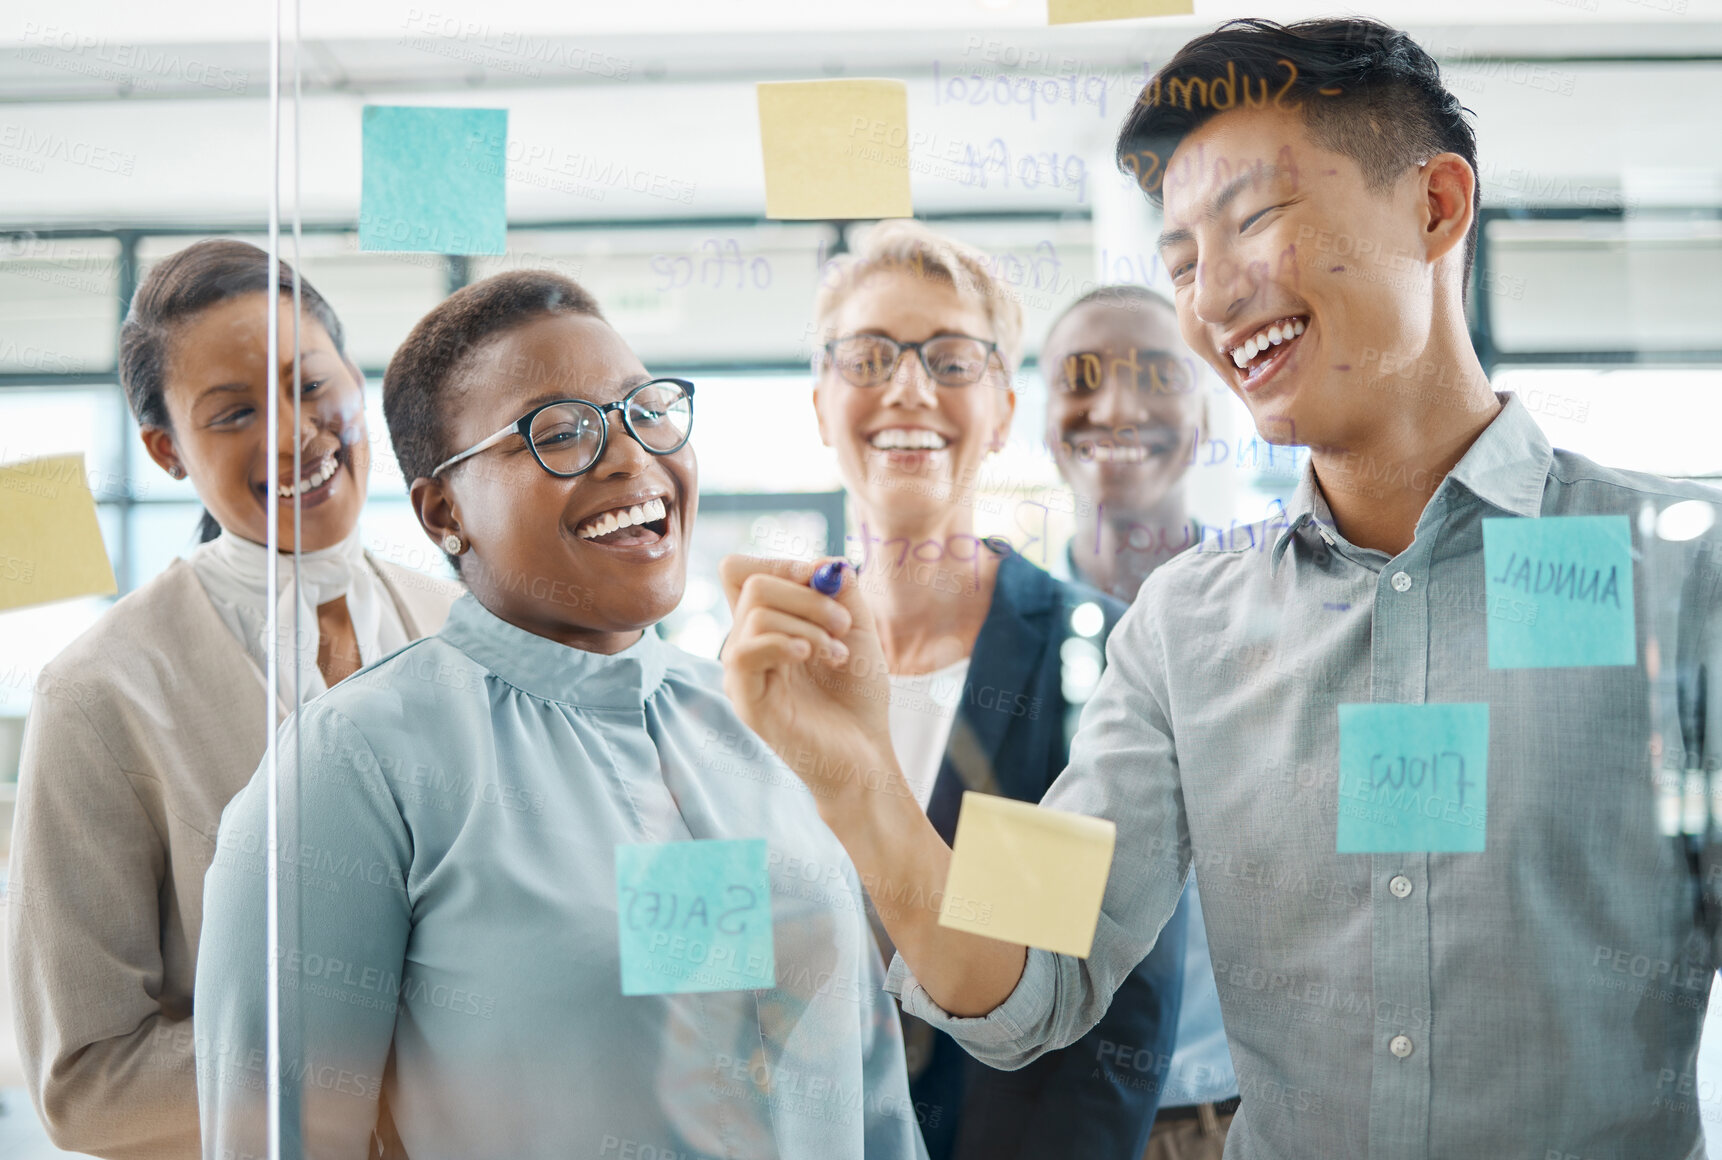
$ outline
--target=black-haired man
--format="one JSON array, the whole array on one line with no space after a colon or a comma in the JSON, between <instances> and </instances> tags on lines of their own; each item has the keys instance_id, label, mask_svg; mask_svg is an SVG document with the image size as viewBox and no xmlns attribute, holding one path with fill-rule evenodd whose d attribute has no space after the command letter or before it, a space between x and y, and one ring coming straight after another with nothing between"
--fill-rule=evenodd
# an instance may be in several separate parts
<instances>
[{"instance_id":1,"label":"black-haired man","mask_svg":"<svg viewBox=\"0 0 1722 1160\"><path fill-rule=\"evenodd\" d=\"M1701 787L1722 761L1705 723L1722 709L1722 543L1656 533L1661 508L1722 503L1717 490L1608 469L1550 446L1519 400L1492 392L1469 342L1463 305L1477 222L1475 139L1431 58L1402 33L1365 19L1235 23L1188 43L1149 85L1121 133L1119 156L1166 212L1162 246L1184 339L1247 405L1263 438L1311 446L1309 465L1285 520L1157 568L1109 641L1109 665L1045 806L1114 819L1118 840L1095 945L1086 961L949 931L923 906L882 913L900 953L887 982L906 1007L994 1066L1017 1066L1084 1033L1172 913L1187 871L1195 866L1242 1104L1227 1144L1231 1158L1697 1157L1704 1148L1691 1071L1717 957L1721 878ZM810 605L781 567L730 562L725 577L739 605L726 685L746 720L817 784L823 813L863 872L939 886L950 854L896 797L818 774L807 753L890 762L870 683L815 683L761 611L784 611L841 638L852 673L876 653L862 601ZM1699 787L1683 817L1681 779Z\"/></svg>"}]
</instances>

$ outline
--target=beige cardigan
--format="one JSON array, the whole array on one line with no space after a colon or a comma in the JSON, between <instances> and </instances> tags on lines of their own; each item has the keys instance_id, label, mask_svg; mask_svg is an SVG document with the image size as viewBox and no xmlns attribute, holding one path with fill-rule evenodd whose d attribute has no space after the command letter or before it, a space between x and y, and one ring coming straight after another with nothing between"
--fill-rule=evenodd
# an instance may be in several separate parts
<instances>
[{"instance_id":1,"label":"beige cardigan","mask_svg":"<svg viewBox=\"0 0 1722 1160\"><path fill-rule=\"evenodd\" d=\"M190 1158L200 1155L194 1051L193 986L205 872L213 858L221 811L260 765L265 747L264 676L220 618L189 563L177 559L164 573L122 599L43 670L25 728L8 888L9 960L16 1031L33 1102L58 1147L113 1158ZM372 558L412 639L437 631L460 587Z\"/></svg>"}]
</instances>

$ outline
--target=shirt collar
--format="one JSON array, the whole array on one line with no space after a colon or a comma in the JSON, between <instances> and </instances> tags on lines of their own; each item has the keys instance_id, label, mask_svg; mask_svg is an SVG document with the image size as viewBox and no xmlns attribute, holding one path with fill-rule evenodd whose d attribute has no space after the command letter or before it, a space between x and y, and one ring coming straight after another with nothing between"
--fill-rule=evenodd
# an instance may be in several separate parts
<instances>
[{"instance_id":1,"label":"shirt collar","mask_svg":"<svg viewBox=\"0 0 1722 1160\"><path fill-rule=\"evenodd\" d=\"M1308 525L1324 523L1333 526L1332 515L1315 481L1312 462L1306 461L1293 495L1284 512L1284 522L1270 550L1270 572L1275 571L1281 558L1294 535L1301 535Z\"/></svg>"},{"instance_id":2,"label":"shirt collar","mask_svg":"<svg viewBox=\"0 0 1722 1160\"><path fill-rule=\"evenodd\" d=\"M468 592L454 603L439 636L507 683L534 697L587 708L637 711L664 680L670 646L660 639L653 627L646 628L639 641L618 653L605 655L558 643L500 619Z\"/></svg>"},{"instance_id":3,"label":"shirt collar","mask_svg":"<svg viewBox=\"0 0 1722 1160\"><path fill-rule=\"evenodd\" d=\"M1552 446L1520 400L1511 392L1496 392L1504 408L1477 437L1447 478L1502 511L1524 517L1538 517L1552 461ZM1317 485L1312 460L1306 463L1291 501L1286 508L1286 521L1272 547L1271 560L1276 566L1292 536L1315 524L1312 534L1319 534L1319 525L1334 526L1333 517Z\"/></svg>"},{"instance_id":4,"label":"shirt collar","mask_svg":"<svg viewBox=\"0 0 1722 1160\"><path fill-rule=\"evenodd\" d=\"M1473 443L1448 477L1497 509L1522 517L1533 518L1540 515L1552 460L1552 446L1522 402L1511 392L1498 392L1504 408Z\"/></svg>"}]
</instances>

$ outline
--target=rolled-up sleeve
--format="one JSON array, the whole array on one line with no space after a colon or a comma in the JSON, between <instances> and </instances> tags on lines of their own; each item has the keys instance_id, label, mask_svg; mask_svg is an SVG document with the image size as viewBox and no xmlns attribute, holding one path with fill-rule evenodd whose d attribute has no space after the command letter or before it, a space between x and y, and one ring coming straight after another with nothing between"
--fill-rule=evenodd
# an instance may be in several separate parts
<instances>
[{"instance_id":1,"label":"rolled-up sleeve","mask_svg":"<svg viewBox=\"0 0 1722 1160\"><path fill-rule=\"evenodd\" d=\"M1111 819L1117 825L1117 841L1093 946L1087 959L1030 949L1020 981L1004 1002L983 1017L955 1017L942 1010L920 985L899 954L892 963L886 985L908 1012L952 1036L977 1060L1000 1069L1015 1069L1078 1040L1104 1016L1116 990L1149 952L1175 911L1190 865L1189 839L1168 704L1163 639L1151 610L1160 605L1156 573L1108 640L1106 668L1072 743L1070 763L1040 802L1043 807Z\"/></svg>"}]
</instances>

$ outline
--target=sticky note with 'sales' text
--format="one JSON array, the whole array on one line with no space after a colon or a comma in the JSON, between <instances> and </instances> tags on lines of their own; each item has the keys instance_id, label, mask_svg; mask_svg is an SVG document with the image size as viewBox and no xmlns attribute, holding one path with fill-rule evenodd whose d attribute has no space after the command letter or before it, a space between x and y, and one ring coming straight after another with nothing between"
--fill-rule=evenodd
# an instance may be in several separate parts
<instances>
[{"instance_id":1,"label":"sticky note with 'sales' text","mask_svg":"<svg viewBox=\"0 0 1722 1160\"><path fill-rule=\"evenodd\" d=\"M757 94L768 218L792 220L889 218L911 216L907 90L904 82L885 78L758 83Z\"/></svg>"},{"instance_id":2,"label":"sticky note with 'sales' text","mask_svg":"<svg viewBox=\"0 0 1722 1160\"><path fill-rule=\"evenodd\" d=\"M82 454L70 454L0 465L0 611L88 595L105 595L117 592L117 585L104 547L92 493L89 488Z\"/></svg>"},{"instance_id":3,"label":"sticky note with 'sales' text","mask_svg":"<svg viewBox=\"0 0 1722 1160\"><path fill-rule=\"evenodd\" d=\"M1110 820L1058 811L1007 798L968 791L963 797L939 920L941 926L1082 958L1091 948L1114 852L1116 825Z\"/></svg>"},{"instance_id":4,"label":"sticky note with 'sales' text","mask_svg":"<svg viewBox=\"0 0 1722 1160\"><path fill-rule=\"evenodd\" d=\"M766 842L762 838L617 845L615 853L621 991L625 996L771 988L776 978Z\"/></svg>"}]
</instances>

